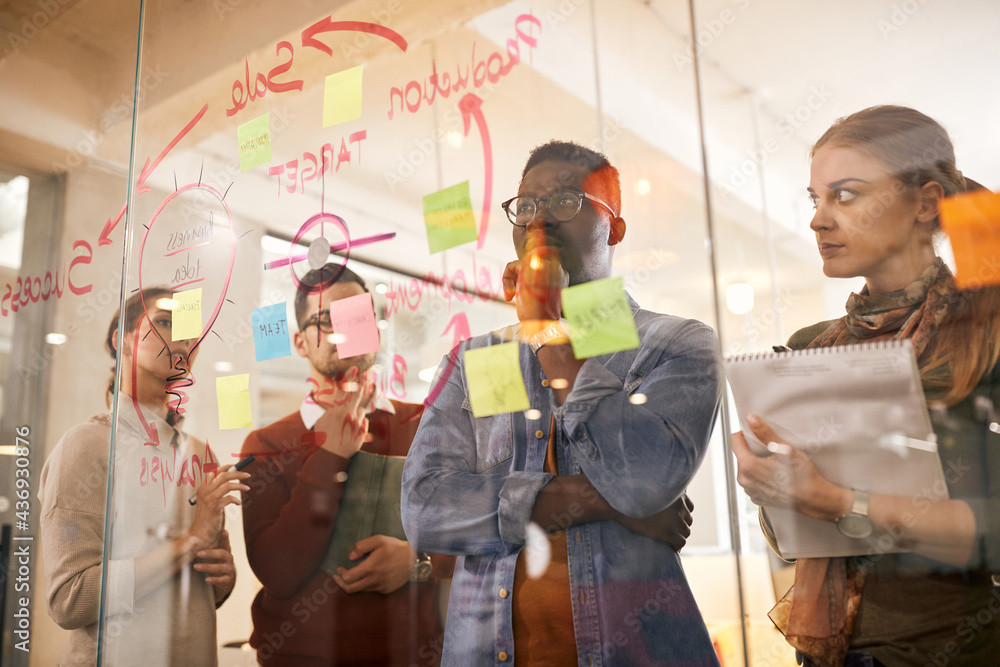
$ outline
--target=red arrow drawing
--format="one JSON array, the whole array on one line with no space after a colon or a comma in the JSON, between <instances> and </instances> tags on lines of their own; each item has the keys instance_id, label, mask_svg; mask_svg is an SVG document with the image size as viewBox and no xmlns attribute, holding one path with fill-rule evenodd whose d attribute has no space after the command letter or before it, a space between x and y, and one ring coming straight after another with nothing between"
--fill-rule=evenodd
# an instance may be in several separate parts
<instances>
[{"instance_id":1,"label":"red arrow drawing","mask_svg":"<svg viewBox=\"0 0 1000 667\"><path fill-rule=\"evenodd\" d=\"M182 129L160 154L151 165L148 157L146 161L137 181L137 193L143 193L151 190L150 186L144 186L145 181L162 160L191 129L197 124L207 111L209 105L206 103L190 122Z\"/></svg>"},{"instance_id":2,"label":"red arrow drawing","mask_svg":"<svg viewBox=\"0 0 1000 667\"><path fill-rule=\"evenodd\" d=\"M406 40L398 33L384 26L374 23L354 21L332 21L332 17L328 16L320 20L303 30L301 34L303 47L312 47L324 52L328 55L333 55L332 48L318 40L315 36L322 33L336 31L354 31L363 32L379 36L391 41L405 52L408 46Z\"/></svg>"},{"instance_id":3,"label":"red arrow drawing","mask_svg":"<svg viewBox=\"0 0 1000 667\"><path fill-rule=\"evenodd\" d=\"M493 163L490 139L487 124L481 108L482 100L473 93L468 93L459 101L459 107L462 113L465 137L469 135L472 118L475 118L482 139L485 168L484 201L483 210L478 234L477 249L482 249L485 242L488 225L492 191L493 169Z\"/></svg>"},{"instance_id":4,"label":"red arrow drawing","mask_svg":"<svg viewBox=\"0 0 1000 667\"><path fill-rule=\"evenodd\" d=\"M450 320L446 328L441 335L446 335L450 329L454 327L453 340L453 347L465 340L471 338L470 328L468 322L466 313L457 313Z\"/></svg>"},{"instance_id":5,"label":"red arrow drawing","mask_svg":"<svg viewBox=\"0 0 1000 667\"><path fill-rule=\"evenodd\" d=\"M151 165L148 157L137 181L137 193L145 193L152 189L148 186L144 186L145 181L156 167L169 152L200 120L208 110L207 102L198 113L180 132L168 145ZM110 240L110 234L125 215L127 202L114 219L109 218L98 238L98 245L112 245L114 241Z\"/></svg>"},{"instance_id":6,"label":"red arrow drawing","mask_svg":"<svg viewBox=\"0 0 1000 667\"><path fill-rule=\"evenodd\" d=\"M109 217L98 239L98 245L112 245L113 241L108 237L112 231L122 219L126 212L127 203L123 205L117 216L113 219Z\"/></svg>"},{"instance_id":7,"label":"red arrow drawing","mask_svg":"<svg viewBox=\"0 0 1000 667\"><path fill-rule=\"evenodd\" d=\"M453 327L453 349L449 355L444 369L438 378L437 382L424 401L424 406L431 406L442 391L455 367L455 358L451 355L456 354L455 347L464 340L471 338L469 324L465 313L456 313L451 319L441 335L446 335Z\"/></svg>"}]
</instances>

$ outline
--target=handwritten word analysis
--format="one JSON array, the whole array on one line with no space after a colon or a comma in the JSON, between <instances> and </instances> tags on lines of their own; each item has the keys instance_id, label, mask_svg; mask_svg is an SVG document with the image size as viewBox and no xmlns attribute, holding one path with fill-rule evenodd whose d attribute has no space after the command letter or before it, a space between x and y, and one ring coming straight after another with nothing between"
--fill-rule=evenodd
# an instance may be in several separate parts
<instances>
[{"instance_id":1,"label":"handwritten word analysis","mask_svg":"<svg viewBox=\"0 0 1000 667\"><path fill-rule=\"evenodd\" d=\"M179 457L179 450L175 449L172 459L155 454L142 457L139 463L138 478L140 487L160 488L164 504L166 504L166 486L189 486L195 488L202 483L205 473L214 471L218 469L218 462L214 457L210 447L206 447L204 460L196 454Z\"/></svg>"}]
</instances>

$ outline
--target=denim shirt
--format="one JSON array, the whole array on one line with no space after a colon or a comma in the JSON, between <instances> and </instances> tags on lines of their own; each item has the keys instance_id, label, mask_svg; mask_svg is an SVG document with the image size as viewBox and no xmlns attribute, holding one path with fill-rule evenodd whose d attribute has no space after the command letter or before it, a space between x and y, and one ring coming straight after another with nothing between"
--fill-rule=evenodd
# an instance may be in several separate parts
<instances>
[{"instance_id":1,"label":"denim shirt","mask_svg":"<svg viewBox=\"0 0 1000 667\"><path fill-rule=\"evenodd\" d=\"M721 375L715 331L700 322L644 311L629 297L641 344L638 348L586 360L564 405L556 406L541 366L527 344L520 344L519 360L531 407L542 414L531 420L522 411L477 418L472 415L463 363L464 351L517 340L515 326L465 341L446 357L439 371L439 393L432 392L410 451L403 474L402 519L409 542L418 551L458 555L447 618L442 665L510 665L515 660L511 604L516 560L525 544L526 528L539 490L554 477L543 470L552 414L556 420L559 475L584 474L613 508L631 517L644 517L664 509L681 495L704 457L720 401ZM594 521L566 529L570 585L579 665L718 665L717 657L675 551L667 544L635 533L613 521Z\"/></svg>"}]
</instances>

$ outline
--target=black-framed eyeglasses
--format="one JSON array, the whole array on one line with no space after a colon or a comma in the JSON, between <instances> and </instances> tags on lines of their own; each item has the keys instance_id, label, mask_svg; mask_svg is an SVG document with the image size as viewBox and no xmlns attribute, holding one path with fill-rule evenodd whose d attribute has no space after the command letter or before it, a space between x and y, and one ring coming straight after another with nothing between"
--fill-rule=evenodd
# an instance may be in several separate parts
<instances>
[{"instance_id":1,"label":"black-framed eyeglasses","mask_svg":"<svg viewBox=\"0 0 1000 667\"><path fill-rule=\"evenodd\" d=\"M600 204L608 210L614 218L618 216L610 206L602 200L592 195L571 190L562 190L543 197L536 197L529 195L523 195L512 198L502 203L501 206L512 224L519 227L526 227L538 212L539 203L543 201L549 213L556 221L567 222L579 214L584 199Z\"/></svg>"},{"instance_id":2,"label":"black-framed eyeglasses","mask_svg":"<svg viewBox=\"0 0 1000 667\"><path fill-rule=\"evenodd\" d=\"M320 331L324 333L333 333L332 323L329 311L325 311L312 316L303 322L300 326L300 331L303 331L313 325L317 325Z\"/></svg>"}]
</instances>

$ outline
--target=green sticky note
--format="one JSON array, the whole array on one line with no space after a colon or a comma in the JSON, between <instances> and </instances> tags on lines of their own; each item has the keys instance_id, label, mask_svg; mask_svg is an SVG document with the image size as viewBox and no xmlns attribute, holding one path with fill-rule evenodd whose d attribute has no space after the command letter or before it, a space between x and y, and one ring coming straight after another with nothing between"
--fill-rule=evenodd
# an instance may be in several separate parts
<instances>
[{"instance_id":1,"label":"green sticky note","mask_svg":"<svg viewBox=\"0 0 1000 667\"><path fill-rule=\"evenodd\" d=\"M203 331L202 320L202 287L174 293L173 298L176 304L172 314L172 341L186 340L200 337Z\"/></svg>"},{"instance_id":2,"label":"green sticky note","mask_svg":"<svg viewBox=\"0 0 1000 667\"><path fill-rule=\"evenodd\" d=\"M270 126L270 114L266 113L261 116L239 126L237 130L238 136L238 146L241 172L245 172L258 166L271 162Z\"/></svg>"},{"instance_id":3,"label":"green sticky note","mask_svg":"<svg viewBox=\"0 0 1000 667\"><path fill-rule=\"evenodd\" d=\"M249 389L249 374L218 377L216 383L219 417L219 429L225 429L253 427Z\"/></svg>"},{"instance_id":4,"label":"green sticky note","mask_svg":"<svg viewBox=\"0 0 1000 667\"><path fill-rule=\"evenodd\" d=\"M323 112L323 128L360 118L362 113L362 66L361 65L327 76L325 82Z\"/></svg>"},{"instance_id":5,"label":"green sticky note","mask_svg":"<svg viewBox=\"0 0 1000 667\"><path fill-rule=\"evenodd\" d=\"M569 324L568 331L575 357L581 359L636 348L640 343L630 306L625 293L621 277L597 280L566 288L562 292L562 306L564 315Z\"/></svg>"},{"instance_id":6,"label":"green sticky note","mask_svg":"<svg viewBox=\"0 0 1000 667\"><path fill-rule=\"evenodd\" d=\"M482 417L497 414L527 410L530 406L519 362L519 343L513 342L483 348L466 350L463 358L469 397L474 417Z\"/></svg>"},{"instance_id":7,"label":"green sticky note","mask_svg":"<svg viewBox=\"0 0 1000 667\"><path fill-rule=\"evenodd\" d=\"M478 235L469 190L469 180L425 196L423 200L423 209L429 248L431 254L457 246L477 239Z\"/></svg>"}]
</instances>

